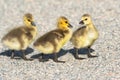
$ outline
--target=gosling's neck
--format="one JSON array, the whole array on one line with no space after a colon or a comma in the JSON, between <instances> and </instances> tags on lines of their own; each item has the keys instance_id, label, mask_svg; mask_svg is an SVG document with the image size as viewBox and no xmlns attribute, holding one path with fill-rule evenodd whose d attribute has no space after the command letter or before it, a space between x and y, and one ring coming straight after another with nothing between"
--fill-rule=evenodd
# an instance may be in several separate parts
<instances>
[{"instance_id":1,"label":"gosling's neck","mask_svg":"<svg viewBox=\"0 0 120 80\"><path fill-rule=\"evenodd\" d=\"M91 24L87 24L86 27L88 29L95 29L95 27L93 23L89 23Z\"/></svg>"},{"instance_id":2,"label":"gosling's neck","mask_svg":"<svg viewBox=\"0 0 120 80\"><path fill-rule=\"evenodd\" d=\"M71 29L64 27L58 26L57 28L63 31L69 31Z\"/></svg>"},{"instance_id":3,"label":"gosling's neck","mask_svg":"<svg viewBox=\"0 0 120 80\"><path fill-rule=\"evenodd\" d=\"M70 32L71 32L71 29L67 28L68 29L63 28L65 29L58 28L64 32L67 32L65 31Z\"/></svg>"}]
</instances>

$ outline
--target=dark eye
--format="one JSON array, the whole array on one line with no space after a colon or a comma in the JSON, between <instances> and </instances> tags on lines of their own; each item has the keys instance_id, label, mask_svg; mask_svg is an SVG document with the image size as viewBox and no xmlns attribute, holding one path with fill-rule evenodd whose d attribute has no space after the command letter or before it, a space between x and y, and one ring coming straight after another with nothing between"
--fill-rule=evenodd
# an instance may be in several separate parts
<instances>
[{"instance_id":1,"label":"dark eye","mask_svg":"<svg viewBox=\"0 0 120 80\"><path fill-rule=\"evenodd\" d=\"M30 19L27 20L30 22Z\"/></svg>"},{"instance_id":2,"label":"dark eye","mask_svg":"<svg viewBox=\"0 0 120 80\"><path fill-rule=\"evenodd\" d=\"M87 20L87 19L88 18L84 19Z\"/></svg>"},{"instance_id":3,"label":"dark eye","mask_svg":"<svg viewBox=\"0 0 120 80\"><path fill-rule=\"evenodd\" d=\"M59 23L62 24L62 22Z\"/></svg>"},{"instance_id":4,"label":"dark eye","mask_svg":"<svg viewBox=\"0 0 120 80\"><path fill-rule=\"evenodd\" d=\"M65 23L68 23L66 20Z\"/></svg>"}]
</instances>

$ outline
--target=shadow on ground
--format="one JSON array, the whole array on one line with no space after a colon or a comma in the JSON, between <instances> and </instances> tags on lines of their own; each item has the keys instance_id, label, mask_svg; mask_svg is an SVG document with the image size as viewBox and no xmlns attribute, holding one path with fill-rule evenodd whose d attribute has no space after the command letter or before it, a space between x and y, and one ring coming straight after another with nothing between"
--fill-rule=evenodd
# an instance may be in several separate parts
<instances>
[{"instance_id":1,"label":"shadow on ground","mask_svg":"<svg viewBox=\"0 0 120 80\"><path fill-rule=\"evenodd\" d=\"M58 58L64 55L69 51L67 50L61 49L59 53L57 53ZM44 54L43 58L46 59L53 59L54 58L54 54ZM41 53L31 56L31 58L36 59L38 59L41 55Z\"/></svg>"},{"instance_id":2,"label":"shadow on ground","mask_svg":"<svg viewBox=\"0 0 120 80\"><path fill-rule=\"evenodd\" d=\"M69 52L71 54L75 57L75 50L73 49L67 50L61 49L59 53L57 54L58 56L58 58L62 56L63 56ZM54 54L44 54L43 58L46 59L53 59L54 58ZM86 48L82 49L80 49L79 52L79 54L87 54L88 53L88 49ZM39 59L39 58L41 55L41 53L39 53L30 57L34 59ZM93 52L95 51L92 49L90 49L91 54Z\"/></svg>"},{"instance_id":3,"label":"shadow on ground","mask_svg":"<svg viewBox=\"0 0 120 80\"><path fill-rule=\"evenodd\" d=\"M82 55L84 55L88 54L88 49L86 48L81 48L83 49L79 49L78 53ZM72 49L68 50L69 52L70 53L75 57L75 49ZM90 49L90 53L94 52L95 50L91 48Z\"/></svg>"},{"instance_id":4,"label":"shadow on ground","mask_svg":"<svg viewBox=\"0 0 120 80\"><path fill-rule=\"evenodd\" d=\"M59 53L57 54L58 56L58 58L62 56L63 56L69 52L71 54L75 57L75 51L76 50L72 49L67 50L61 49ZM4 56L11 57L11 52L12 54L11 50L6 50L8 51L5 51L1 53L0 52L0 57L1 55ZM42 57L45 59L53 59L54 58L54 54L46 54ZM23 52L19 51L15 51L15 59L22 59L19 57L23 56L20 54ZM83 55L88 53L88 49L86 48L82 49L81 49L78 51L80 52L78 53ZM25 51L25 55L31 54L34 50L31 48L27 48ZM38 59L41 55L41 53L31 56L31 58L36 59ZM90 49L91 54L93 52L95 51L92 49Z\"/></svg>"},{"instance_id":5,"label":"shadow on ground","mask_svg":"<svg viewBox=\"0 0 120 80\"><path fill-rule=\"evenodd\" d=\"M10 51L12 50L7 50L5 51L1 53L0 52L0 57L1 55L4 56L11 57L12 52ZM20 51L15 51L15 58L16 59L22 59L20 57L23 55L20 55L23 53ZM34 50L31 48L27 48L25 51L25 55L31 54ZM20 58L17 58L16 57L18 57Z\"/></svg>"}]
</instances>

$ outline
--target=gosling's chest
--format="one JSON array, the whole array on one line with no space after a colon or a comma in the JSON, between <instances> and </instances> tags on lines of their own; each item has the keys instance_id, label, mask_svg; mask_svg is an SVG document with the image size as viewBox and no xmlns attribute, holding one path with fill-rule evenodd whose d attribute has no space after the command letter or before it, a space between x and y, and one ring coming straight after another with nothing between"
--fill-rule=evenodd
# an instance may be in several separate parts
<instances>
[{"instance_id":1,"label":"gosling's chest","mask_svg":"<svg viewBox=\"0 0 120 80\"><path fill-rule=\"evenodd\" d=\"M89 31L87 34L87 38L91 40L97 39L98 37L98 32L93 30Z\"/></svg>"}]
</instances>

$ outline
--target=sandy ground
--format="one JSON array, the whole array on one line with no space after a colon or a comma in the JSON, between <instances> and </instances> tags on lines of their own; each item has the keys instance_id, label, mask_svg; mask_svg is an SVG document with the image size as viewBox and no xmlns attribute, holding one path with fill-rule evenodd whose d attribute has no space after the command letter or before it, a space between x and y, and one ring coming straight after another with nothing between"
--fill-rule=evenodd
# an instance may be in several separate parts
<instances>
[{"instance_id":1,"label":"sandy ground","mask_svg":"<svg viewBox=\"0 0 120 80\"><path fill-rule=\"evenodd\" d=\"M4 45L3 47L1 42L0 45L0 80L120 80L120 28L120 0L0 0L0 39L10 30L17 26L22 25L23 25L23 23L22 19L24 14L29 12L33 14L36 22L39 33L38 37L51 30L55 29L56 27L57 18L61 16L65 16L69 19L70 23L74 26L73 31L80 27L79 22L81 18L81 16L85 13L87 13L91 15L94 23L97 28L99 31L100 36L99 38L92 47L92 49L96 50L91 53L99 55L99 57L95 58L88 58L84 60L76 60L72 54L73 53L74 54L73 46L72 46L70 42L66 43L66 44L63 48L59 54L61 54L59 58L60 60L64 60L67 62L65 63L55 63L51 58L49 61L45 62L40 62L36 59L33 61L25 61L21 59L17 59L11 60L10 57L10 52ZM39 52L35 50L33 52L32 47L32 43L30 46L31 48L27 49L28 54L27 57L32 57L37 58Z\"/></svg>"}]
</instances>

